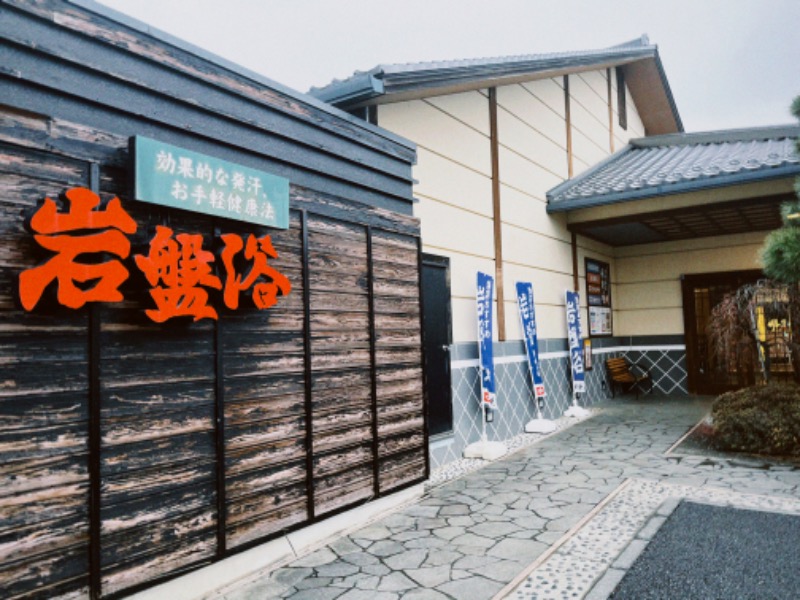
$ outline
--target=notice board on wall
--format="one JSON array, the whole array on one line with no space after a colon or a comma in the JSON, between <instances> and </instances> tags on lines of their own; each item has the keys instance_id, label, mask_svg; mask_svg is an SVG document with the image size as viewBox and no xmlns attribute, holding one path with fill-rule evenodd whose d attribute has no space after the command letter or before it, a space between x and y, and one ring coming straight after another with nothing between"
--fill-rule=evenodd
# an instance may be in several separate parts
<instances>
[{"instance_id":1,"label":"notice board on wall","mask_svg":"<svg viewBox=\"0 0 800 600\"><path fill-rule=\"evenodd\" d=\"M612 315L610 267L608 263L586 257L585 261L586 283L586 294L588 310L589 330L589 335L593 337L612 335Z\"/></svg>"}]
</instances>

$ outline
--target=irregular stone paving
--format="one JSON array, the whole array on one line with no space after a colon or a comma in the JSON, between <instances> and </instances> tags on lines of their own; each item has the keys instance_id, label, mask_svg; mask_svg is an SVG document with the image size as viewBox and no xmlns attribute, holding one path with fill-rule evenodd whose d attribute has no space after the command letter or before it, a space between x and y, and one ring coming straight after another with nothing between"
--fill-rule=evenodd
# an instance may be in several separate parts
<instances>
[{"instance_id":1,"label":"irregular stone paving","mask_svg":"<svg viewBox=\"0 0 800 600\"><path fill-rule=\"evenodd\" d=\"M289 598L296 600L363 600L428 599L483 600L493 597L544 555L550 557L515 590L513 598L580 598L619 551L608 539L624 545L641 525L636 525L639 513L645 518L664 497L664 487L800 499L800 470L789 466L757 469L745 461L689 456L664 455L666 451L708 411L709 399L645 397L638 401L620 398L605 403L598 415L463 477L428 491L421 500L288 565L211 596L215 599L242 600ZM642 507L599 528L605 535L583 528L579 533L595 537L593 545L575 536L554 551L549 549L627 479L634 478L646 487L627 505ZM600 560L587 574L581 564Z\"/></svg>"}]
</instances>

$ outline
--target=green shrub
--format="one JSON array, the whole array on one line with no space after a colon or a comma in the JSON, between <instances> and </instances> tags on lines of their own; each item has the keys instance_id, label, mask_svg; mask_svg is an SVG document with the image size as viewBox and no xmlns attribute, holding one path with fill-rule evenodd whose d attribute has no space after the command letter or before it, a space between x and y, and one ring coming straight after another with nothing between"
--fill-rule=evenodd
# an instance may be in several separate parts
<instances>
[{"instance_id":1,"label":"green shrub","mask_svg":"<svg viewBox=\"0 0 800 600\"><path fill-rule=\"evenodd\" d=\"M713 433L714 443L717 449L778 456L800 456L800 386L784 384L772 384L764 386L757 386L726 393L718 397L712 405Z\"/></svg>"}]
</instances>

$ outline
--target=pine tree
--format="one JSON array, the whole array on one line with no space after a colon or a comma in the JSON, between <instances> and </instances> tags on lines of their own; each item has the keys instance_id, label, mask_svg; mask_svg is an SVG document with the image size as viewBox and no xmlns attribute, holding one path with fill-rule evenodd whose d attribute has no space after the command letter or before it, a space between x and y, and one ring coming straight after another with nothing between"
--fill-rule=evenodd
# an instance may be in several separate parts
<instances>
[{"instance_id":1,"label":"pine tree","mask_svg":"<svg viewBox=\"0 0 800 600\"><path fill-rule=\"evenodd\" d=\"M768 235L761 252L761 259L764 266L764 272L769 278L789 284L797 284L800 280L800 176L795 183L795 191L798 197L797 199L783 204L781 208L783 227ZM800 95L791 104L791 113L800 120ZM800 139L796 143L798 151L800 153Z\"/></svg>"}]
</instances>

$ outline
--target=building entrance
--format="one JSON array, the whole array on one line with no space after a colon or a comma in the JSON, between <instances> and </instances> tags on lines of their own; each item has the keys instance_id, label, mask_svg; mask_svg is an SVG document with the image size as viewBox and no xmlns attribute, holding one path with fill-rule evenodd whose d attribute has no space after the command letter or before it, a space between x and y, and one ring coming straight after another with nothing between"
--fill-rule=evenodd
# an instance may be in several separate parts
<instances>
[{"instance_id":1,"label":"building entrance","mask_svg":"<svg viewBox=\"0 0 800 600\"><path fill-rule=\"evenodd\" d=\"M739 373L736 368L718 369L714 363L707 335L707 328L712 310L721 302L725 295L736 290L743 285L751 284L764 277L762 272L757 270L696 274L682 276L682 286L688 380L689 393L706 394L718 394L754 383L754 373Z\"/></svg>"}]
</instances>

